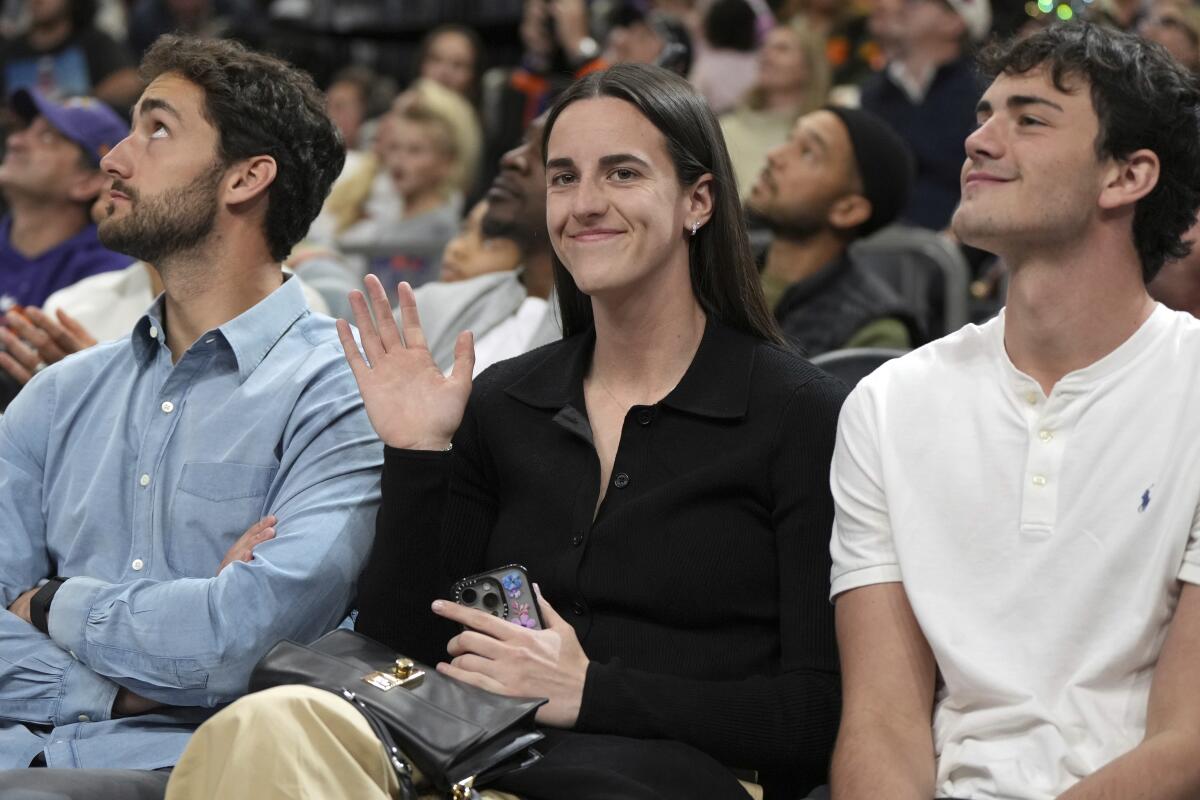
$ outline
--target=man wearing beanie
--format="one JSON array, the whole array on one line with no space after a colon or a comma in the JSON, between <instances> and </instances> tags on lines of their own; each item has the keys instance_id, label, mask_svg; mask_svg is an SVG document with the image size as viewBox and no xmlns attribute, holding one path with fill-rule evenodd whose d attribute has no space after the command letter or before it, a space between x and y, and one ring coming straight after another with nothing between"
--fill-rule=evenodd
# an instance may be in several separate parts
<instances>
[{"instance_id":1,"label":"man wearing beanie","mask_svg":"<svg viewBox=\"0 0 1200 800\"><path fill-rule=\"evenodd\" d=\"M862 84L861 107L880 115L912 147L918 167L911 200L901 215L905 222L935 230L946 229L959 199L959 171L963 158L963 142L975 126L975 107L984 89L968 52L973 44L985 39L991 27L990 0L877 0L872 14L871 27L889 57L887 67Z\"/></svg>"},{"instance_id":2,"label":"man wearing beanie","mask_svg":"<svg viewBox=\"0 0 1200 800\"><path fill-rule=\"evenodd\" d=\"M908 200L914 162L907 146L884 122L866 111L829 107L805 115L797 121L787 142L772 151L747 203L774 233L763 273L764 292L786 336L811 357L831 350L867 346L909 348L924 341L914 314L885 282L857 263L848 252L850 244L892 222Z\"/></svg>"},{"instance_id":3,"label":"man wearing beanie","mask_svg":"<svg viewBox=\"0 0 1200 800\"><path fill-rule=\"evenodd\" d=\"M0 187L11 213L0 221L0 315L17 306L40 306L51 293L91 275L128 266L133 258L107 250L98 240L96 226L91 222L90 207L109 180L99 168L99 159L128 134L128 126L111 108L92 98L75 98L60 104L49 100L36 91L20 89L11 96L11 106L27 126L9 135L8 148L0 165ZM0 342L10 338L0 332Z\"/></svg>"}]
</instances>

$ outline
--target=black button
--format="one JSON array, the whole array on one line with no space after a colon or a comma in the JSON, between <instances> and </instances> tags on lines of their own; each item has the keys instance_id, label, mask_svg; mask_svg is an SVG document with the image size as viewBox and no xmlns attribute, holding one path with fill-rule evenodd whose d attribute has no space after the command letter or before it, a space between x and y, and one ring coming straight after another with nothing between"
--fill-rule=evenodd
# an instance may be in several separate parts
<instances>
[{"instance_id":1,"label":"black button","mask_svg":"<svg viewBox=\"0 0 1200 800\"><path fill-rule=\"evenodd\" d=\"M614 479L614 486L619 489L625 488L630 483L630 476L623 472L617 474Z\"/></svg>"},{"instance_id":2,"label":"black button","mask_svg":"<svg viewBox=\"0 0 1200 800\"><path fill-rule=\"evenodd\" d=\"M649 410L641 410L637 416L637 421L640 425L645 426L651 423L653 415Z\"/></svg>"},{"instance_id":3,"label":"black button","mask_svg":"<svg viewBox=\"0 0 1200 800\"><path fill-rule=\"evenodd\" d=\"M571 541L572 545L579 547L584 541L584 536L581 534L577 534L572 537Z\"/></svg>"},{"instance_id":4,"label":"black button","mask_svg":"<svg viewBox=\"0 0 1200 800\"><path fill-rule=\"evenodd\" d=\"M585 605L581 602L578 602L573 605L573 610L576 615L581 616L585 614L587 609Z\"/></svg>"}]
</instances>

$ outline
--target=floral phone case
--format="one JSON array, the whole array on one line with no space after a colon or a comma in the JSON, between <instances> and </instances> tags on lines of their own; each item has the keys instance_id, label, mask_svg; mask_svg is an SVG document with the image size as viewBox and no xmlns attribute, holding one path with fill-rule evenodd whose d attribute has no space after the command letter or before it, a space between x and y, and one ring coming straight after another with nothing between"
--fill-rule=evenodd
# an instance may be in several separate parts
<instances>
[{"instance_id":1,"label":"floral phone case","mask_svg":"<svg viewBox=\"0 0 1200 800\"><path fill-rule=\"evenodd\" d=\"M460 604L478 609L526 628L538 630L543 629L544 625L532 584L524 567L513 564L458 580L453 587L455 601Z\"/></svg>"}]
</instances>

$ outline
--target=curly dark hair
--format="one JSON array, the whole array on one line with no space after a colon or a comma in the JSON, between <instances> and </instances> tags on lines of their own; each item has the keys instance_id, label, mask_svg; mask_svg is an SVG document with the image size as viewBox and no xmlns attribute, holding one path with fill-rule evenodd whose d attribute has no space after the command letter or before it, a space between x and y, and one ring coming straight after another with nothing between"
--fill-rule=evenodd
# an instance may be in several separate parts
<instances>
[{"instance_id":1,"label":"curly dark hair","mask_svg":"<svg viewBox=\"0 0 1200 800\"><path fill-rule=\"evenodd\" d=\"M1070 93L1079 79L1087 82L1100 128L1094 147L1098 158L1125 158L1141 148L1153 151L1160 160L1158 184L1134 206L1133 240L1141 262L1145 282L1150 283L1166 261L1186 257L1192 248L1181 237L1196 221L1200 200L1200 87L1195 76L1179 64L1161 47L1133 35L1083 22L1053 26L1026 39L994 44L980 53L979 64L985 76L1020 75L1044 68L1058 90Z\"/></svg>"},{"instance_id":2,"label":"curly dark hair","mask_svg":"<svg viewBox=\"0 0 1200 800\"><path fill-rule=\"evenodd\" d=\"M141 78L148 83L162 74L173 73L190 81L204 90L204 116L218 130L218 156L225 165L257 155L268 155L276 161L277 174L269 190L264 233L273 259L283 261L300 241L319 212L333 182L344 166L345 148L339 133L325 112L324 99L309 75L277 58L249 51L238 42L163 35L147 50L140 67Z\"/></svg>"}]
</instances>

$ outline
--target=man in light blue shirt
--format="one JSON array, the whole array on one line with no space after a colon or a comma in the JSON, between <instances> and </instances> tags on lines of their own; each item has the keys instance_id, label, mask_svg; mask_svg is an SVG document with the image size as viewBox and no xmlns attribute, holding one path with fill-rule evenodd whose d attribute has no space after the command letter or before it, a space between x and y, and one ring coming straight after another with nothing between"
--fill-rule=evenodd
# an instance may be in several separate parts
<instances>
[{"instance_id":1,"label":"man in light blue shirt","mask_svg":"<svg viewBox=\"0 0 1200 800\"><path fill-rule=\"evenodd\" d=\"M152 772L173 765L193 729L217 706L243 694L253 665L278 638L312 640L345 618L372 539L382 455L329 318L309 312L297 282L283 279L280 263L314 218L345 155L311 80L283 63L228 43L164 37L147 53L141 69L149 84L134 112L133 129L100 163L114 181L100 235L106 246L158 266L166 290L127 338L88 349L38 374L0 420L0 681L0 769L0 797L21 797L25 787L58 792L51 797L137 797L161 794L166 775ZM129 769L124 787L91 768ZM80 770L19 769L32 764Z\"/></svg>"}]
</instances>

